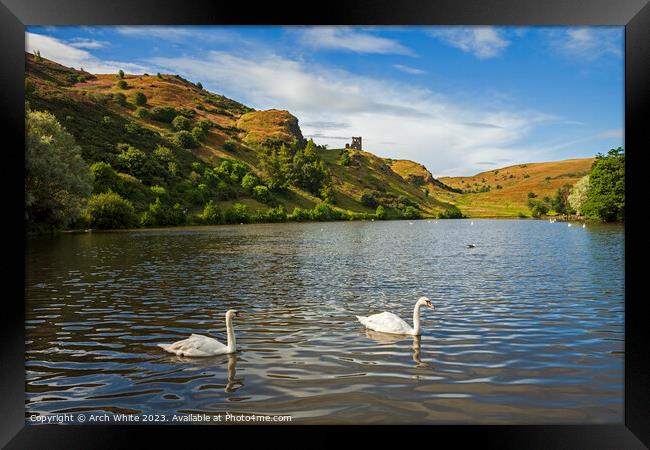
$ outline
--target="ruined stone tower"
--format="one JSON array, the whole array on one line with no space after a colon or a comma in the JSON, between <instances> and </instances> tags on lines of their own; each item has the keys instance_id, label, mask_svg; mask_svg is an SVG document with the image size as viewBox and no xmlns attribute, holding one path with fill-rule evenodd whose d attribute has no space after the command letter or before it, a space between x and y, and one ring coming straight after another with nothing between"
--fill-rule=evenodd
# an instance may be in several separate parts
<instances>
[{"instance_id":1,"label":"ruined stone tower","mask_svg":"<svg viewBox=\"0 0 650 450\"><path fill-rule=\"evenodd\" d=\"M351 148L359 150L362 150L362 137L352 137L352 144L346 144L345 147L347 148Z\"/></svg>"}]
</instances>

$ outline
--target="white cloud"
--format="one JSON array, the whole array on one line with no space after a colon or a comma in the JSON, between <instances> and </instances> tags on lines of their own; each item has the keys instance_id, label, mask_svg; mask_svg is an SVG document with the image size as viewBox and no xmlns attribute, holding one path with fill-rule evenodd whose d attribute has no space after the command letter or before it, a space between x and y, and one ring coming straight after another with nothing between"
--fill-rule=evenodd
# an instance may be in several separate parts
<instances>
[{"instance_id":1,"label":"white cloud","mask_svg":"<svg viewBox=\"0 0 650 450\"><path fill-rule=\"evenodd\" d=\"M222 27L212 27L209 29L205 29L199 26L162 26L152 25L150 26L119 26L114 29L119 33L126 36L163 40L176 43L192 42L197 43L241 43L242 40L240 35L230 29Z\"/></svg>"},{"instance_id":2,"label":"white cloud","mask_svg":"<svg viewBox=\"0 0 650 450\"><path fill-rule=\"evenodd\" d=\"M338 26L336 27L322 26L312 27L300 28L298 42L304 46L315 49L340 50L358 53L381 54L398 54L411 56L415 56L414 52L397 41L392 39L381 37L365 32L357 31L349 27Z\"/></svg>"},{"instance_id":3,"label":"white cloud","mask_svg":"<svg viewBox=\"0 0 650 450\"><path fill-rule=\"evenodd\" d=\"M497 57L510 45L510 41L504 38L501 32L493 27L476 26L471 27L451 26L429 31L430 35L441 40L449 45L460 49L465 52L470 53L479 59L487 59Z\"/></svg>"},{"instance_id":4,"label":"white cloud","mask_svg":"<svg viewBox=\"0 0 650 450\"><path fill-rule=\"evenodd\" d=\"M405 73L415 75L421 75L426 73L425 71L420 69L400 64L396 64L392 66L398 70Z\"/></svg>"},{"instance_id":5,"label":"white cloud","mask_svg":"<svg viewBox=\"0 0 650 450\"><path fill-rule=\"evenodd\" d=\"M463 105L443 95L410 85L362 76L347 71L310 65L275 55L244 57L230 53L213 51L199 59L190 57L170 58L153 58L149 62L165 70L180 74L191 79L200 79L205 86L261 109L275 108L287 109L299 118L304 135L316 137L316 142L338 148L342 147L342 138L354 135L363 135L366 150L382 156L411 159L423 163L436 175L463 172L467 174L483 170L482 161L499 159L513 164L526 161L535 156L526 148L517 147L537 125L557 119L548 115L533 111L482 108L479 99L472 97L472 103Z\"/></svg>"},{"instance_id":6,"label":"white cloud","mask_svg":"<svg viewBox=\"0 0 650 450\"><path fill-rule=\"evenodd\" d=\"M72 67L77 69L81 68L91 73L111 73L116 72L121 69L128 73L143 73L151 70L144 66L139 64L100 60L87 51L52 37L34 33L27 32L25 38L26 51L32 53L38 49L43 57L54 61L65 66Z\"/></svg>"},{"instance_id":7,"label":"white cloud","mask_svg":"<svg viewBox=\"0 0 650 450\"><path fill-rule=\"evenodd\" d=\"M568 57L578 58L585 60L592 61L604 56L614 56L619 58L623 56L623 29L620 27L584 27L580 28L556 29L550 31L549 35L551 47L560 53Z\"/></svg>"},{"instance_id":8,"label":"white cloud","mask_svg":"<svg viewBox=\"0 0 650 450\"><path fill-rule=\"evenodd\" d=\"M90 39L80 38L76 38L69 42L69 45L76 48L97 49L107 47L109 43L106 41L102 41Z\"/></svg>"}]
</instances>

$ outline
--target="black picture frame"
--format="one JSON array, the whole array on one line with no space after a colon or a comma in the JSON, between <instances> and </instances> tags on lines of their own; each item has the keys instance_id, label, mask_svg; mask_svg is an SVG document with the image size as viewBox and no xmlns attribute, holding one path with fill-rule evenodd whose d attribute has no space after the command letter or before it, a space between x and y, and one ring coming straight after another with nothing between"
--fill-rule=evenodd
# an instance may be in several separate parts
<instances>
[{"instance_id":1,"label":"black picture frame","mask_svg":"<svg viewBox=\"0 0 650 450\"><path fill-rule=\"evenodd\" d=\"M188 431L187 427L95 426L25 425L24 308L24 197L21 187L24 182L24 157L19 149L24 148L24 25L225 24L395 24L432 25L437 24L490 25L625 25L625 124L627 216L625 226L625 418L621 425L549 426L449 426L423 427L407 431L405 437L413 439L412 432L421 435L423 445L435 445L445 441L462 446L469 443L502 449L571 448L607 449L642 448L650 445L650 430L647 328L642 308L646 300L642 290L643 250L640 226L643 174L644 132L647 128L650 115L650 7L647 0L493 0L389 1L385 0L327 1L317 5L270 2L256 4L240 2L145 0L134 1L60 0L0 0L0 81L0 123L6 127L2 140L3 161L0 165L3 197L5 240L11 250L3 259L2 272L6 279L2 305L0 343L2 349L1 382L0 444L12 449L59 448L118 448L129 445L138 433L166 440L185 439L188 432L217 435L234 430L241 435L242 428L204 427ZM320 427L247 427L244 434L261 431L276 436L280 432L314 432L312 440L337 442L337 436ZM370 434L366 428L352 427L354 431L379 439L404 435L404 427L372 427Z\"/></svg>"}]
</instances>

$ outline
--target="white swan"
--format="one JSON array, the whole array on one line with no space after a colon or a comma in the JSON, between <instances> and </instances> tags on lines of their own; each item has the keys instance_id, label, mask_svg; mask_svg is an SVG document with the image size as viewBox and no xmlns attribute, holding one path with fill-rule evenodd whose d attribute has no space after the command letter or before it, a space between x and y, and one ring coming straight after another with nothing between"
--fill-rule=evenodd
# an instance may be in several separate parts
<instances>
[{"instance_id":1,"label":"white swan","mask_svg":"<svg viewBox=\"0 0 650 450\"><path fill-rule=\"evenodd\" d=\"M370 330L386 333L412 335L416 336L421 334L420 329L420 308L425 305L434 310L432 302L427 297L421 297L416 303L413 314L413 327L396 315L389 312L385 312L369 316L356 316L360 323Z\"/></svg>"},{"instance_id":2,"label":"white swan","mask_svg":"<svg viewBox=\"0 0 650 450\"><path fill-rule=\"evenodd\" d=\"M168 352L179 356L194 357L207 357L225 354L236 353L236 343L232 321L233 316L239 318L239 312L235 310L229 310L226 312L227 346L213 338L196 334L192 334L189 338L170 344L158 344L158 346Z\"/></svg>"}]
</instances>

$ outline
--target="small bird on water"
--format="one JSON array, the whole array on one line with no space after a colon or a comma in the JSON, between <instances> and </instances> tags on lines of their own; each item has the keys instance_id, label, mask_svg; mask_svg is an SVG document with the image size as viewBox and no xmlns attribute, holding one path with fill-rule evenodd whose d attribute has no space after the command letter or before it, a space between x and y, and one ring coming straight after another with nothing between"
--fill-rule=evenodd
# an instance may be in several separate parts
<instances>
[{"instance_id":1,"label":"small bird on water","mask_svg":"<svg viewBox=\"0 0 650 450\"><path fill-rule=\"evenodd\" d=\"M475 248L475 244L468 244L467 247L470 248Z\"/></svg>"}]
</instances>

